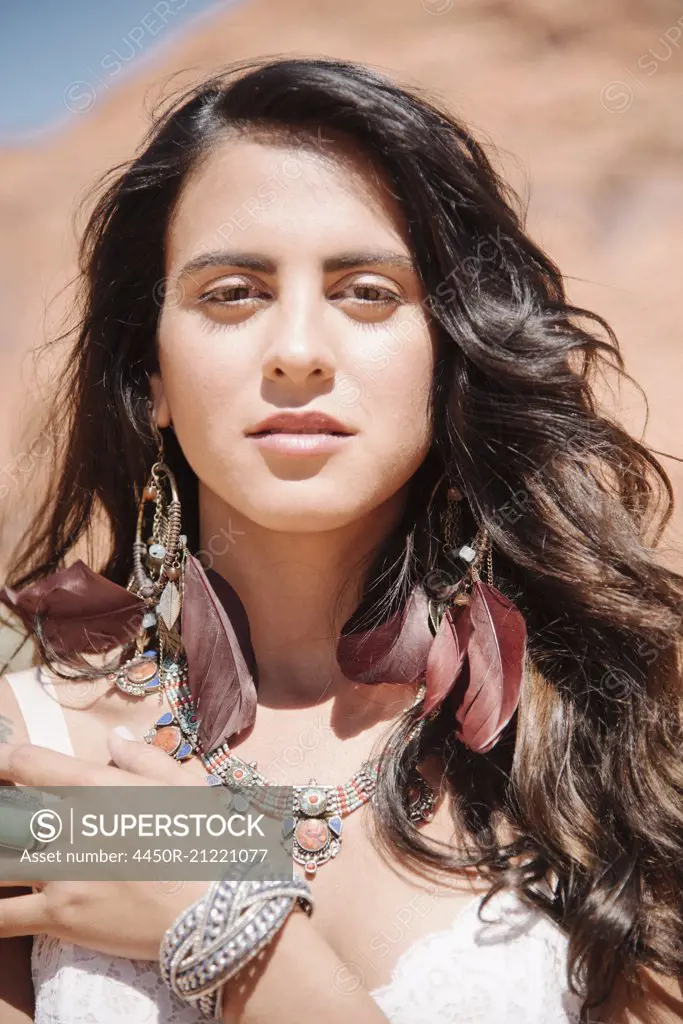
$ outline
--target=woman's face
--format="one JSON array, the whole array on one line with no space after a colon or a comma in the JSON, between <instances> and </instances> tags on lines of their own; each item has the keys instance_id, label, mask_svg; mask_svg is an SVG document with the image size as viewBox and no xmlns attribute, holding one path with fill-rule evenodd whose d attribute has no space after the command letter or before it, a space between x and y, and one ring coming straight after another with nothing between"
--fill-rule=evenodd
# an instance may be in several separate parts
<instances>
[{"instance_id":1,"label":"woman's face","mask_svg":"<svg viewBox=\"0 0 683 1024\"><path fill-rule=\"evenodd\" d=\"M237 138L223 141L186 182L167 232L165 298L158 331L160 373L151 378L159 426L172 425L185 455L203 487L240 514L268 529L311 531L338 528L372 511L400 491L426 457L431 438L429 403L436 347L424 308L424 292L408 248L398 206L362 159L337 148ZM266 418L283 411L325 413L351 433L302 451L301 444L320 444L283 435L265 442L249 434Z\"/></svg>"}]
</instances>

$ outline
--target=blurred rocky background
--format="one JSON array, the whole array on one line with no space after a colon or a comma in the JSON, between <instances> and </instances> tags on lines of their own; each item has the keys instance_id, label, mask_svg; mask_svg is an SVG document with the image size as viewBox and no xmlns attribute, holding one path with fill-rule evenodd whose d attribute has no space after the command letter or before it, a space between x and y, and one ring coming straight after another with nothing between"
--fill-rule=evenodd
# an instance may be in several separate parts
<instances>
[{"instance_id":1,"label":"blurred rocky background","mask_svg":"<svg viewBox=\"0 0 683 1024\"><path fill-rule=\"evenodd\" d=\"M97 46L56 73L53 97L60 114L27 137L9 132L0 148L0 563L3 571L60 442L37 431L38 418L60 353L34 358L33 348L58 332L71 303L78 229L74 211L100 173L131 156L148 124L148 111L166 92L188 85L233 60L259 56L328 55L367 62L404 83L424 88L448 103L495 152L496 163L528 203L528 228L564 271L571 300L605 315L619 337L627 368L644 389L650 408L647 424L643 399L633 387L619 394L619 414L631 431L659 451L683 457L683 340L677 296L683 253L683 4L678 0L459 0L254 0L232 3L149 2L130 6L125 30L120 21ZM670 565L683 570L683 467L672 458L661 456L675 487L678 508L660 556ZM40 55L23 61L16 87L2 90L9 111L41 71ZM0 4L6 46L16 49L20 40L7 34L13 23L7 3ZM68 40L48 39L52 64L61 46L78 44L71 30ZM40 3L32 5L32 35L44 31ZM99 17L102 8L83 3L82 18ZM16 637L5 634L2 644L9 651ZM62 16L74 5L64 0Z\"/></svg>"}]
</instances>

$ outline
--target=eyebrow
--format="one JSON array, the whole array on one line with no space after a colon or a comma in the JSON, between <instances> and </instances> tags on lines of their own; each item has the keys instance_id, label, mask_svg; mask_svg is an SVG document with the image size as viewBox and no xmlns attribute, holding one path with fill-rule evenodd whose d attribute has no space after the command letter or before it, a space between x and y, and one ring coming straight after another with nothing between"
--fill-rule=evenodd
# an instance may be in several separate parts
<instances>
[{"instance_id":1,"label":"eyebrow","mask_svg":"<svg viewBox=\"0 0 683 1024\"><path fill-rule=\"evenodd\" d=\"M278 262L262 254L225 250L221 249L203 253L191 259L183 265L178 276L182 278L210 267L233 266L273 274L277 272ZM327 273L362 266L389 266L418 272L414 260L410 257L399 253L375 251L351 251L323 260L323 271Z\"/></svg>"}]
</instances>

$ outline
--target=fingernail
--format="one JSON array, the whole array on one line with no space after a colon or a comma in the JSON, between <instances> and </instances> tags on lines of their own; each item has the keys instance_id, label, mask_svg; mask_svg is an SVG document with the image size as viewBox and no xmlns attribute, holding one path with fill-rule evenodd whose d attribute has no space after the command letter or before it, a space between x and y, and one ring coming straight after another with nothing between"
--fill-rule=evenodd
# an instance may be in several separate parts
<instances>
[{"instance_id":1,"label":"fingernail","mask_svg":"<svg viewBox=\"0 0 683 1024\"><path fill-rule=\"evenodd\" d=\"M124 725L117 725L113 731L118 735L125 739L134 741L135 737L128 727Z\"/></svg>"}]
</instances>

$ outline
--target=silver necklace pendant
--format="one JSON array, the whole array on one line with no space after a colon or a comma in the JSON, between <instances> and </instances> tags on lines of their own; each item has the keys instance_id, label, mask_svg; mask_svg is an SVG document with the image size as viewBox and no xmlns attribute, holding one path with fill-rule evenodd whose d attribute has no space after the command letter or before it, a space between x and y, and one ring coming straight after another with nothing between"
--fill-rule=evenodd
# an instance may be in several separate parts
<instances>
[{"instance_id":1,"label":"silver necklace pendant","mask_svg":"<svg viewBox=\"0 0 683 1024\"><path fill-rule=\"evenodd\" d=\"M133 696L141 697L151 693L157 693L160 689L160 682L156 651L151 649L135 655L115 672L109 674L106 678L115 684L120 691Z\"/></svg>"},{"instance_id":2,"label":"silver necklace pendant","mask_svg":"<svg viewBox=\"0 0 683 1024\"><path fill-rule=\"evenodd\" d=\"M310 779L308 786L294 788L294 814L283 819L283 839L292 839L293 845L292 856L297 863L303 866L308 877L314 877L320 865L337 856L341 848L341 836L343 829L343 821L338 811L335 787L324 787L315 785L315 779Z\"/></svg>"}]
</instances>

